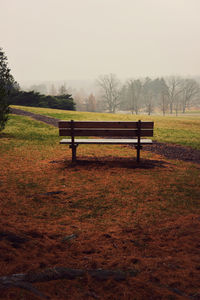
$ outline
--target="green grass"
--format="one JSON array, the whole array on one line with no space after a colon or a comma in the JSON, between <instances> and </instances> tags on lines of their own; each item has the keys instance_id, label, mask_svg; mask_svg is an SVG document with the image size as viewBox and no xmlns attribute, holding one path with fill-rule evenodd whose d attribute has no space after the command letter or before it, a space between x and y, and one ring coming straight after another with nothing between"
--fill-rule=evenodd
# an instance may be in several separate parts
<instances>
[{"instance_id":1,"label":"green grass","mask_svg":"<svg viewBox=\"0 0 200 300\"><path fill-rule=\"evenodd\" d=\"M4 131L0 133L0 140L3 140L0 144L0 151L6 151L11 148L16 147L32 145L39 145L43 146L48 145L55 145L59 140L58 133L58 129L57 129L42 122L39 122L27 117L15 115L10 115L9 120Z\"/></svg>"},{"instance_id":2,"label":"green grass","mask_svg":"<svg viewBox=\"0 0 200 300\"><path fill-rule=\"evenodd\" d=\"M190 116L185 116L181 115L180 117L172 116L164 116L166 117L158 116L137 115L117 114L101 113L81 112L69 111L57 110L44 108L40 108L17 106L12 107L18 108L35 113L52 117L60 119L71 120L87 120L108 121L112 120L133 121L140 119L145 121L150 120L155 122L154 138L152 139L162 142L173 143L191 147L195 149L200 149L200 116ZM38 137L33 137L39 140L42 133L41 124L40 122L38 126L40 131L38 134ZM50 139L44 135L41 136L44 142L46 138L48 140ZM54 131L52 129L52 135L54 135ZM21 125L23 126L27 124ZM47 128L48 124L45 128Z\"/></svg>"}]
</instances>

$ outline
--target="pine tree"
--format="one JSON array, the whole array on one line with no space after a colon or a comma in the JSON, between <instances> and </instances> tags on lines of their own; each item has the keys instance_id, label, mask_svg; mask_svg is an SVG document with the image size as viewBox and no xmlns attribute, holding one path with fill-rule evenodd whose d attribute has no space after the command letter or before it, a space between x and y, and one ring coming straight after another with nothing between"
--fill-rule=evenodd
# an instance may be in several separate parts
<instances>
[{"instance_id":1,"label":"pine tree","mask_svg":"<svg viewBox=\"0 0 200 300\"><path fill-rule=\"evenodd\" d=\"M11 93L14 88L15 83L16 84L13 77L10 73L10 69L8 67L7 58L4 53L1 47L0 49L0 131L2 131L5 127L5 125L8 119L9 109L9 101L8 103L10 93Z\"/></svg>"}]
</instances>

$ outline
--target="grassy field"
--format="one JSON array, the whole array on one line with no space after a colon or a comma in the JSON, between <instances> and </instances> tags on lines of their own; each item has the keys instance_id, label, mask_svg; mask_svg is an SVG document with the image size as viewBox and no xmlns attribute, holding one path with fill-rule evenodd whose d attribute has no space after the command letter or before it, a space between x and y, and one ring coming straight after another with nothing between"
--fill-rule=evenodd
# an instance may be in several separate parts
<instances>
[{"instance_id":1,"label":"grassy field","mask_svg":"<svg viewBox=\"0 0 200 300\"><path fill-rule=\"evenodd\" d=\"M159 116L136 115L120 114L96 113L82 112L66 111L41 108L23 107L17 106L13 106L13 107L22 109L31 112L65 120L72 120L70 119L79 120L114 120L135 121L139 119L144 120L150 120L155 122L155 127L154 140L161 142L174 143L186 146L189 146L195 149L200 149L200 116L193 115L177 117L173 116L167 116L165 117Z\"/></svg>"},{"instance_id":2,"label":"grassy field","mask_svg":"<svg viewBox=\"0 0 200 300\"><path fill-rule=\"evenodd\" d=\"M139 168L135 160L135 150L127 146L80 146L78 150L80 161L77 165L71 164L71 150L67 147L59 144L58 129L26 117L11 115L5 130L0 135L0 198L1 202L0 235L0 256L1 276L10 274L37 271L56 266L62 266L79 269L106 269L135 271L135 277L128 277L126 281L116 282L111 279L99 283L90 277L71 281L63 280L35 285L39 290L55 299L125 299L169 299L196 299L200 295L199 282L199 252L200 238L199 229L200 221L199 217L200 173L199 165L175 160L168 160L158 155L143 151L141 152L142 162ZM156 134L155 138L160 141L176 142L199 149L199 130L200 120L195 118L151 117L70 112L55 111L44 109L25 108L30 111L55 117L60 119L91 120L125 120L150 119L155 121ZM37 299L31 293L21 290L11 289L0 292L0 299ZM74 239L69 238L73 233Z\"/></svg>"}]
</instances>

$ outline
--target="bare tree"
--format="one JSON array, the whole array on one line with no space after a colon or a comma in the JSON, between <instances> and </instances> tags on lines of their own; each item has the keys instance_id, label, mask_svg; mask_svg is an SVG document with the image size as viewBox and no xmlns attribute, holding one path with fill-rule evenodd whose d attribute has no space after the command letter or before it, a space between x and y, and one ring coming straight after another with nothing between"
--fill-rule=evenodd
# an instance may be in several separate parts
<instances>
[{"instance_id":1,"label":"bare tree","mask_svg":"<svg viewBox=\"0 0 200 300\"><path fill-rule=\"evenodd\" d=\"M64 82L58 89L58 95L63 95L72 93L72 89L70 87L66 87L66 83Z\"/></svg>"},{"instance_id":2,"label":"bare tree","mask_svg":"<svg viewBox=\"0 0 200 300\"><path fill-rule=\"evenodd\" d=\"M179 96L182 90L182 81L180 77L172 76L170 77L165 79L166 85L167 83L168 90L168 94L169 104L170 114L174 113L173 112L174 106L175 106L176 110L179 104L175 102L179 101Z\"/></svg>"},{"instance_id":3,"label":"bare tree","mask_svg":"<svg viewBox=\"0 0 200 300\"><path fill-rule=\"evenodd\" d=\"M85 111L86 109L86 105L84 103L85 93L83 94L82 95L81 91L77 92L75 92L74 96L74 100L76 104L76 107L77 111Z\"/></svg>"},{"instance_id":4,"label":"bare tree","mask_svg":"<svg viewBox=\"0 0 200 300\"><path fill-rule=\"evenodd\" d=\"M190 106L200 95L200 87L198 83L193 79L183 79L182 82L182 91L181 96L182 112L185 113L186 108Z\"/></svg>"},{"instance_id":5,"label":"bare tree","mask_svg":"<svg viewBox=\"0 0 200 300\"><path fill-rule=\"evenodd\" d=\"M161 110L162 110L163 116L164 116L168 108L169 103L168 98L168 88L164 79L162 77L159 81L159 94L160 102L159 102Z\"/></svg>"},{"instance_id":6,"label":"bare tree","mask_svg":"<svg viewBox=\"0 0 200 300\"><path fill-rule=\"evenodd\" d=\"M135 80L129 80L127 83L127 95L129 107L133 115L133 111L134 112L137 114L138 114L140 106L141 106L141 100L142 88L142 84L140 80L139 79Z\"/></svg>"},{"instance_id":7,"label":"bare tree","mask_svg":"<svg viewBox=\"0 0 200 300\"><path fill-rule=\"evenodd\" d=\"M87 111L91 112L95 112L96 110L96 100L94 95L92 94L90 94L88 98L86 100Z\"/></svg>"},{"instance_id":8,"label":"bare tree","mask_svg":"<svg viewBox=\"0 0 200 300\"><path fill-rule=\"evenodd\" d=\"M54 84L51 84L50 93L50 95L55 96L57 95L57 91Z\"/></svg>"},{"instance_id":9,"label":"bare tree","mask_svg":"<svg viewBox=\"0 0 200 300\"><path fill-rule=\"evenodd\" d=\"M102 97L105 103L106 107L110 113L115 113L116 110L120 103L120 82L117 78L115 74L111 74L107 75L101 76L100 77L97 82L100 88L102 93Z\"/></svg>"},{"instance_id":10,"label":"bare tree","mask_svg":"<svg viewBox=\"0 0 200 300\"><path fill-rule=\"evenodd\" d=\"M59 95L63 95L68 93L65 82L64 84L63 84L59 87L58 92Z\"/></svg>"},{"instance_id":11,"label":"bare tree","mask_svg":"<svg viewBox=\"0 0 200 300\"><path fill-rule=\"evenodd\" d=\"M178 115L178 111L182 110L181 109L181 91L176 97L176 99L174 107L176 115L177 117Z\"/></svg>"},{"instance_id":12,"label":"bare tree","mask_svg":"<svg viewBox=\"0 0 200 300\"><path fill-rule=\"evenodd\" d=\"M154 93L152 87L152 80L150 78L146 78L144 83L143 86L143 94L144 104L146 108L146 110L149 116L153 112L155 104L154 101Z\"/></svg>"}]
</instances>

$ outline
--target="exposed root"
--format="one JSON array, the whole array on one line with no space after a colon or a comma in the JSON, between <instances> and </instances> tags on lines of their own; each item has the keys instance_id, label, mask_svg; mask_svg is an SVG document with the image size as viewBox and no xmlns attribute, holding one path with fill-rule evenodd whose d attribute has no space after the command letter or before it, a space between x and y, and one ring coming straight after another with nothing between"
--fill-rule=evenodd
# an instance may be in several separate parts
<instances>
[{"instance_id":1,"label":"exposed root","mask_svg":"<svg viewBox=\"0 0 200 300\"><path fill-rule=\"evenodd\" d=\"M66 279L71 280L82 277L88 274L89 275L99 281L106 280L112 278L117 281L121 281L125 280L129 276L137 276L137 270L132 270L128 272L124 272L119 270L113 271L115 270L103 270L101 269L93 270L71 269L63 267L57 267L49 269L42 272L35 273L19 274L12 274L14 275L0 277L0 289L7 288L15 287L24 289L32 293L41 298L46 299L51 299L39 291L31 283L44 282L55 280Z\"/></svg>"}]
</instances>

